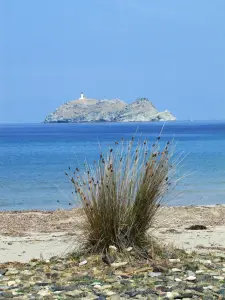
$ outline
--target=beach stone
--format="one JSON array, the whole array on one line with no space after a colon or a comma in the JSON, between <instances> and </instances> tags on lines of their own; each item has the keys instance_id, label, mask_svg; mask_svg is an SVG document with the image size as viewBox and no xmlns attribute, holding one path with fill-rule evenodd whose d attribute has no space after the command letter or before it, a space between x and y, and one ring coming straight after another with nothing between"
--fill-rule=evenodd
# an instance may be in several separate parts
<instances>
[{"instance_id":1,"label":"beach stone","mask_svg":"<svg viewBox=\"0 0 225 300\"><path fill-rule=\"evenodd\" d=\"M171 270L173 273L182 272L182 270L177 268L172 268Z\"/></svg>"},{"instance_id":2,"label":"beach stone","mask_svg":"<svg viewBox=\"0 0 225 300\"><path fill-rule=\"evenodd\" d=\"M169 259L169 261L173 263L177 263L180 262L180 259Z\"/></svg>"},{"instance_id":3,"label":"beach stone","mask_svg":"<svg viewBox=\"0 0 225 300\"><path fill-rule=\"evenodd\" d=\"M86 296L87 294L87 293L81 290L76 290L67 292L66 293L65 295L76 299L80 299Z\"/></svg>"},{"instance_id":4,"label":"beach stone","mask_svg":"<svg viewBox=\"0 0 225 300\"><path fill-rule=\"evenodd\" d=\"M180 294L177 292L167 292L166 294L166 298L169 299L176 299L180 297Z\"/></svg>"},{"instance_id":5,"label":"beach stone","mask_svg":"<svg viewBox=\"0 0 225 300\"><path fill-rule=\"evenodd\" d=\"M192 298L193 296L193 292L189 290L184 290L186 291L181 292L182 298Z\"/></svg>"},{"instance_id":6,"label":"beach stone","mask_svg":"<svg viewBox=\"0 0 225 300\"><path fill-rule=\"evenodd\" d=\"M106 296L111 296L116 294L116 293L112 291L106 290L105 293Z\"/></svg>"},{"instance_id":7,"label":"beach stone","mask_svg":"<svg viewBox=\"0 0 225 300\"><path fill-rule=\"evenodd\" d=\"M6 298L9 298L10 299L14 297L13 293L10 291L6 291L8 292L2 292L1 295L2 296Z\"/></svg>"},{"instance_id":8,"label":"beach stone","mask_svg":"<svg viewBox=\"0 0 225 300\"><path fill-rule=\"evenodd\" d=\"M133 250L133 247L129 247L125 249L125 251L130 252Z\"/></svg>"},{"instance_id":9,"label":"beach stone","mask_svg":"<svg viewBox=\"0 0 225 300\"><path fill-rule=\"evenodd\" d=\"M100 290L104 290L113 288L112 287L112 285L95 285L94 288Z\"/></svg>"},{"instance_id":10,"label":"beach stone","mask_svg":"<svg viewBox=\"0 0 225 300\"><path fill-rule=\"evenodd\" d=\"M159 265L158 266L156 265L154 266L153 267L153 272L162 272L163 273L167 271L167 268Z\"/></svg>"},{"instance_id":11,"label":"beach stone","mask_svg":"<svg viewBox=\"0 0 225 300\"><path fill-rule=\"evenodd\" d=\"M212 280L212 276L207 274L202 274L204 275L199 275L198 278L198 280L204 282L211 281Z\"/></svg>"},{"instance_id":12,"label":"beach stone","mask_svg":"<svg viewBox=\"0 0 225 300\"><path fill-rule=\"evenodd\" d=\"M65 270L65 266L58 264L56 266L55 264L52 268L52 270L59 271L64 271Z\"/></svg>"},{"instance_id":13,"label":"beach stone","mask_svg":"<svg viewBox=\"0 0 225 300\"><path fill-rule=\"evenodd\" d=\"M209 260L200 259L199 262L200 263L204 265L210 265L213 263L211 262L213 261Z\"/></svg>"},{"instance_id":14,"label":"beach stone","mask_svg":"<svg viewBox=\"0 0 225 300\"><path fill-rule=\"evenodd\" d=\"M51 279L56 279L60 277L60 274L56 272L55 272L51 274Z\"/></svg>"},{"instance_id":15,"label":"beach stone","mask_svg":"<svg viewBox=\"0 0 225 300\"><path fill-rule=\"evenodd\" d=\"M0 275L5 275L8 270L9 269L0 269Z\"/></svg>"},{"instance_id":16,"label":"beach stone","mask_svg":"<svg viewBox=\"0 0 225 300\"><path fill-rule=\"evenodd\" d=\"M139 295L136 295L135 299L143 299L142 295L138 294Z\"/></svg>"},{"instance_id":17,"label":"beach stone","mask_svg":"<svg viewBox=\"0 0 225 300\"><path fill-rule=\"evenodd\" d=\"M162 273L160 272L152 272L148 273L148 276L151 277L158 277L162 275Z\"/></svg>"},{"instance_id":18,"label":"beach stone","mask_svg":"<svg viewBox=\"0 0 225 300\"><path fill-rule=\"evenodd\" d=\"M104 279L105 282L110 283L114 283L119 281L117 280L122 278L120 277L121 278L116 279L118 278L108 278ZM128 276L128 278L129 278L129 277ZM101 283L100 282L100 284L101 284Z\"/></svg>"},{"instance_id":19,"label":"beach stone","mask_svg":"<svg viewBox=\"0 0 225 300\"><path fill-rule=\"evenodd\" d=\"M196 272L194 273L199 274L204 274L204 270L196 270Z\"/></svg>"},{"instance_id":20,"label":"beach stone","mask_svg":"<svg viewBox=\"0 0 225 300\"><path fill-rule=\"evenodd\" d=\"M8 269L8 271L4 274L7 276L16 275L20 272L16 269L11 268L13 269Z\"/></svg>"},{"instance_id":21,"label":"beach stone","mask_svg":"<svg viewBox=\"0 0 225 300\"><path fill-rule=\"evenodd\" d=\"M96 300L96 295L95 295L92 293L88 292L86 296L81 298L83 299L81 300Z\"/></svg>"},{"instance_id":22,"label":"beach stone","mask_svg":"<svg viewBox=\"0 0 225 300\"><path fill-rule=\"evenodd\" d=\"M225 297L225 290L223 287L221 290L220 288L217 292L219 295Z\"/></svg>"},{"instance_id":23,"label":"beach stone","mask_svg":"<svg viewBox=\"0 0 225 300\"><path fill-rule=\"evenodd\" d=\"M208 286L203 287L204 290L213 290L213 286L210 285Z\"/></svg>"},{"instance_id":24,"label":"beach stone","mask_svg":"<svg viewBox=\"0 0 225 300\"><path fill-rule=\"evenodd\" d=\"M142 293L143 296L152 295L156 295L157 293L157 291L153 289L149 288L148 288L143 292Z\"/></svg>"},{"instance_id":25,"label":"beach stone","mask_svg":"<svg viewBox=\"0 0 225 300\"><path fill-rule=\"evenodd\" d=\"M117 247L113 245L111 245L110 244L109 249L110 254L111 254L118 251Z\"/></svg>"},{"instance_id":26,"label":"beach stone","mask_svg":"<svg viewBox=\"0 0 225 300\"><path fill-rule=\"evenodd\" d=\"M37 262L33 262L33 261L29 263L29 266L33 267L37 266Z\"/></svg>"},{"instance_id":27,"label":"beach stone","mask_svg":"<svg viewBox=\"0 0 225 300\"><path fill-rule=\"evenodd\" d=\"M121 300L120 295L116 294L112 295L108 298L111 300L120 300L120 298Z\"/></svg>"},{"instance_id":28,"label":"beach stone","mask_svg":"<svg viewBox=\"0 0 225 300\"><path fill-rule=\"evenodd\" d=\"M31 279L29 280L32 280L34 282L41 282L43 279L43 277L39 276L33 276L29 278Z\"/></svg>"},{"instance_id":29,"label":"beach stone","mask_svg":"<svg viewBox=\"0 0 225 300\"><path fill-rule=\"evenodd\" d=\"M124 293L130 297L135 297L140 293L137 291L128 291Z\"/></svg>"},{"instance_id":30,"label":"beach stone","mask_svg":"<svg viewBox=\"0 0 225 300\"><path fill-rule=\"evenodd\" d=\"M87 264L88 263L87 260L83 260L85 261L81 261L79 264L79 266L82 266Z\"/></svg>"},{"instance_id":31,"label":"beach stone","mask_svg":"<svg viewBox=\"0 0 225 300\"><path fill-rule=\"evenodd\" d=\"M93 286L99 285L100 287L101 283L101 282L96 281L91 284Z\"/></svg>"},{"instance_id":32,"label":"beach stone","mask_svg":"<svg viewBox=\"0 0 225 300\"><path fill-rule=\"evenodd\" d=\"M204 292L203 286L192 286L192 290L194 290L198 292L203 293L203 290Z\"/></svg>"},{"instance_id":33,"label":"beach stone","mask_svg":"<svg viewBox=\"0 0 225 300\"><path fill-rule=\"evenodd\" d=\"M147 296L147 300L158 300L159 298L157 295L153 294Z\"/></svg>"},{"instance_id":34,"label":"beach stone","mask_svg":"<svg viewBox=\"0 0 225 300\"><path fill-rule=\"evenodd\" d=\"M214 296L210 295L204 295L204 300L213 300L216 298ZM223 300L223 299L222 298L222 300Z\"/></svg>"},{"instance_id":35,"label":"beach stone","mask_svg":"<svg viewBox=\"0 0 225 300\"><path fill-rule=\"evenodd\" d=\"M219 280L224 280L225 279L224 276L213 276L214 279Z\"/></svg>"},{"instance_id":36,"label":"beach stone","mask_svg":"<svg viewBox=\"0 0 225 300\"><path fill-rule=\"evenodd\" d=\"M61 285L54 285L50 288L55 292L56 291L72 291L77 289L77 285L75 284L68 285L61 283L59 284Z\"/></svg>"},{"instance_id":37,"label":"beach stone","mask_svg":"<svg viewBox=\"0 0 225 300\"><path fill-rule=\"evenodd\" d=\"M36 295L32 295L34 294L30 295L29 296L29 300L36 300L37 299Z\"/></svg>"},{"instance_id":38,"label":"beach stone","mask_svg":"<svg viewBox=\"0 0 225 300\"><path fill-rule=\"evenodd\" d=\"M8 286L12 286L17 285L16 281L8 281L7 284Z\"/></svg>"},{"instance_id":39,"label":"beach stone","mask_svg":"<svg viewBox=\"0 0 225 300\"><path fill-rule=\"evenodd\" d=\"M50 285L49 284L49 282L36 282L35 284L38 286L42 287Z\"/></svg>"},{"instance_id":40,"label":"beach stone","mask_svg":"<svg viewBox=\"0 0 225 300\"><path fill-rule=\"evenodd\" d=\"M196 279L196 277L194 276L189 276L185 279L188 281L195 281Z\"/></svg>"},{"instance_id":41,"label":"beach stone","mask_svg":"<svg viewBox=\"0 0 225 300\"><path fill-rule=\"evenodd\" d=\"M1 279L1 283L8 282L6 281L10 280L10 277L8 276L2 276Z\"/></svg>"},{"instance_id":42,"label":"beach stone","mask_svg":"<svg viewBox=\"0 0 225 300\"><path fill-rule=\"evenodd\" d=\"M121 280L120 283L120 284L125 286L131 283L130 282L129 280Z\"/></svg>"},{"instance_id":43,"label":"beach stone","mask_svg":"<svg viewBox=\"0 0 225 300\"><path fill-rule=\"evenodd\" d=\"M124 266L128 264L128 262L120 262L116 263L112 263L111 266L115 268L119 268Z\"/></svg>"},{"instance_id":44,"label":"beach stone","mask_svg":"<svg viewBox=\"0 0 225 300\"><path fill-rule=\"evenodd\" d=\"M38 291L38 295L43 296L41 297L49 295L51 293L47 290L43 289Z\"/></svg>"},{"instance_id":45,"label":"beach stone","mask_svg":"<svg viewBox=\"0 0 225 300\"><path fill-rule=\"evenodd\" d=\"M120 282L116 282L112 284L112 288L115 289L120 289L121 285L121 283ZM129 280L128 283L126 284L129 284Z\"/></svg>"},{"instance_id":46,"label":"beach stone","mask_svg":"<svg viewBox=\"0 0 225 300\"><path fill-rule=\"evenodd\" d=\"M34 275L34 272L33 272L29 270L22 270L24 271L20 272L20 274L26 276L30 276Z\"/></svg>"},{"instance_id":47,"label":"beach stone","mask_svg":"<svg viewBox=\"0 0 225 300\"><path fill-rule=\"evenodd\" d=\"M190 276L195 277L196 275L193 271L189 270L187 272L187 276Z\"/></svg>"},{"instance_id":48,"label":"beach stone","mask_svg":"<svg viewBox=\"0 0 225 300\"><path fill-rule=\"evenodd\" d=\"M166 292L170 291L170 288L165 285L167 284L166 281L164 285L156 286L154 287L158 290L156 291Z\"/></svg>"}]
</instances>

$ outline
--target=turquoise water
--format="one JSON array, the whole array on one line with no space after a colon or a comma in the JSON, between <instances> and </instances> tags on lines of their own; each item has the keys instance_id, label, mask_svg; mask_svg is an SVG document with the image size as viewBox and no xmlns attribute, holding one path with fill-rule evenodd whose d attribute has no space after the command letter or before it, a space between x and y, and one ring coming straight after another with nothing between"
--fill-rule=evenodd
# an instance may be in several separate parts
<instances>
[{"instance_id":1,"label":"turquoise water","mask_svg":"<svg viewBox=\"0 0 225 300\"><path fill-rule=\"evenodd\" d=\"M86 159L91 163L99 157L99 142L104 149L120 138L129 139L137 131L142 134L143 139L147 138L154 141L162 128L162 123L99 123L97 124L49 124L17 125L0 125L0 210L45 209L70 208L70 203L74 204L71 186L65 174L69 166L75 167ZM178 122L165 124L163 132L162 141L174 138L177 143L176 152L184 151L186 157L180 172L184 173L188 172L192 174L185 178L169 200L170 205L205 205L225 203L225 122ZM182 195L176 195L182 191Z\"/></svg>"}]
</instances>

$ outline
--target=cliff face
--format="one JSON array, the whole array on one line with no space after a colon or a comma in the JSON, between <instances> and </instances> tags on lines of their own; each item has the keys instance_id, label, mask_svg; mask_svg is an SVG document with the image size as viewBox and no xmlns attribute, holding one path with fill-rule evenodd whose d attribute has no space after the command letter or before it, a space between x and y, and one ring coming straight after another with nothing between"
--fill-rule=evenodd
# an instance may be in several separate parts
<instances>
[{"instance_id":1,"label":"cliff face","mask_svg":"<svg viewBox=\"0 0 225 300\"><path fill-rule=\"evenodd\" d=\"M56 123L64 122L62 123L95 122L135 122L160 121L175 121L176 119L170 112L166 111L162 112L158 112L151 102L147 98L142 98L138 99L131 104L128 104L118 99L106 100L100 100L83 98L83 99L76 100L68 102L62 105L55 110L55 112L51 113L46 117L45 122L48 123Z\"/></svg>"}]
</instances>

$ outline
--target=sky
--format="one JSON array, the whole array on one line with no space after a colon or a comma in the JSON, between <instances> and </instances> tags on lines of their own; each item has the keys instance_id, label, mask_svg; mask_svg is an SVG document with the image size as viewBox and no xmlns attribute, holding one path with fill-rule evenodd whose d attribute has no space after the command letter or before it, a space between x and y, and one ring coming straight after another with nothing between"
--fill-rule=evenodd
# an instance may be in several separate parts
<instances>
[{"instance_id":1,"label":"sky","mask_svg":"<svg viewBox=\"0 0 225 300\"><path fill-rule=\"evenodd\" d=\"M208 120L225 119L225 0L73 0L0 0L0 123L31 122L42 122L47 114L53 111L64 102L79 98L81 90L88 97L99 99L119 98L129 103L140 97L147 97L160 110L168 109L180 120Z\"/></svg>"}]
</instances>

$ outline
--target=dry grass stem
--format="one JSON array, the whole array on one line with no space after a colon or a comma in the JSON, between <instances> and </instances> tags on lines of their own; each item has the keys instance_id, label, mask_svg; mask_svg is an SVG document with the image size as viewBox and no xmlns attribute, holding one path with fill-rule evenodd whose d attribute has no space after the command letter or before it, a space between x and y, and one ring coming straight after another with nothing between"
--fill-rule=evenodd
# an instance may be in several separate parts
<instances>
[{"instance_id":1,"label":"dry grass stem","mask_svg":"<svg viewBox=\"0 0 225 300\"><path fill-rule=\"evenodd\" d=\"M143 141L139 140L137 141L133 138L126 143L123 138L120 142L115 142L115 146L109 149L108 154L101 153L98 161L92 166L86 162L81 171L78 167L73 174L67 174L75 187L75 191L81 202L85 215L85 228L87 231L87 239L88 245L92 251L96 252L101 251L106 251L110 245L115 245L118 249L122 250L130 246L137 249L143 249L149 242L147 232L153 225L156 214L165 198L177 182L173 179L176 171L176 167L180 161L179 156L174 162L172 161L173 151L173 143L167 142L161 150L160 147L160 136L153 145L149 146L147 140Z\"/></svg>"}]
</instances>

